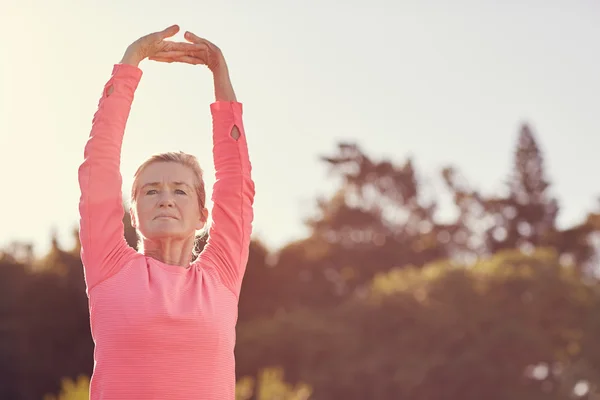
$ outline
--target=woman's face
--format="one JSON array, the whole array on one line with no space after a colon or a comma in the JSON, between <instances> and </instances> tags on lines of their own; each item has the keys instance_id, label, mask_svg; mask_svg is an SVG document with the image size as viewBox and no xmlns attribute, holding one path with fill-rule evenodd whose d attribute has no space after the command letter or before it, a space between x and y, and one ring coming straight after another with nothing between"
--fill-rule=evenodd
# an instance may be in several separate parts
<instances>
[{"instance_id":1,"label":"woman's face","mask_svg":"<svg viewBox=\"0 0 600 400\"><path fill-rule=\"evenodd\" d=\"M196 178L191 168L176 162L156 162L150 164L140 173L136 190L136 197L135 206L132 211L132 223L145 239L155 240L169 238L184 239L195 236L196 230L200 230L204 225L204 219L199 204L196 191Z\"/></svg>"}]
</instances>

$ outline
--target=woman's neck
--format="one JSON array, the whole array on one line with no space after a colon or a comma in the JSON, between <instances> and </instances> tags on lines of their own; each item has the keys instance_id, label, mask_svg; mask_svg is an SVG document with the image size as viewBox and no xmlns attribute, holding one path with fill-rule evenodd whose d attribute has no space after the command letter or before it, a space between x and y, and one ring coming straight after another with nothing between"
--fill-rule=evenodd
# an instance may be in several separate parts
<instances>
[{"instance_id":1,"label":"woman's neck","mask_svg":"<svg viewBox=\"0 0 600 400\"><path fill-rule=\"evenodd\" d=\"M163 239L154 241L146 239L143 240L143 249L142 253L147 256L153 258L166 264L180 266L185 268L189 267L192 260L192 253L195 241L194 237L186 239Z\"/></svg>"}]
</instances>

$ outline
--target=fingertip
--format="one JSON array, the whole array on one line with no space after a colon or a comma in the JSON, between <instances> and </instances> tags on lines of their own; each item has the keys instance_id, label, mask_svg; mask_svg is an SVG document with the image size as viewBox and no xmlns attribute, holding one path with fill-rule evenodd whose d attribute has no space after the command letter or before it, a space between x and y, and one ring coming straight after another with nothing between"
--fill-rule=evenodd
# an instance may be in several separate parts
<instances>
[{"instance_id":1,"label":"fingertip","mask_svg":"<svg viewBox=\"0 0 600 400\"><path fill-rule=\"evenodd\" d=\"M180 28L177 24L170 26L162 31L157 32L154 34L163 39L170 37L174 35L178 32Z\"/></svg>"}]
</instances>

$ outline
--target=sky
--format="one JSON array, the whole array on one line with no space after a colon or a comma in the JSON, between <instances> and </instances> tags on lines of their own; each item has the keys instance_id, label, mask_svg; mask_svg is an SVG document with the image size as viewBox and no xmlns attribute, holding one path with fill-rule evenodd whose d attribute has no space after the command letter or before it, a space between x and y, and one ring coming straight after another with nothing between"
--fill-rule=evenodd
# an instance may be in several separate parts
<instances>
[{"instance_id":1,"label":"sky","mask_svg":"<svg viewBox=\"0 0 600 400\"><path fill-rule=\"evenodd\" d=\"M562 207L559 221L564 227L581 221L587 213L598 209L600 150L600 3L594 0L501 2L495 1L360 1L306 0L301 2L262 0L248 2L184 0L157 1L1 0L0 5L0 145L1 197L0 248L15 240L33 242L38 253L46 251L54 228L63 247L72 246L72 231L78 224L79 190L77 172L103 86L128 45L141 36L179 23L181 30L172 40L182 40L185 29L214 42L224 51L238 99L244 106L244 119L256 187L254 234L273 250L308 233L301 220L314 214L316 196L331 194L337 185L318 156L333 154L339 141L356 142L373 159L387 158L400 164L411 156L425 185L444 199L439 170L448 164L457 167L471 184L487 193L500 192L510 171L519 126L529 122L545 156L547 172ZM214 100L211 75L205 67L144 61L140 66L144 73L134 99L122 149L123 191L128 194L135 169L151 154L179 149L197 155L206 172L208 192L214 182L209 104ZM450 218L453 211L446 194L439 219Z\"/></svg>"}]
</instances>

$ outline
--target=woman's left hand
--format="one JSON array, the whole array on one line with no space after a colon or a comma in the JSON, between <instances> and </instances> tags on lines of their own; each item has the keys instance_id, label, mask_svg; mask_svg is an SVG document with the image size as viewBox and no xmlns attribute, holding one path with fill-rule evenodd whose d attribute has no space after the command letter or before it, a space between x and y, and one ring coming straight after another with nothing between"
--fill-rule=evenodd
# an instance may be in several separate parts
<instances>
[{"instance_id":1,"label":"woman's left hand","mask_svg":"<svg viewBox=\"0 0 600 400\"><path fill-rule=\"evenodd\" d=\"M197 49L193 54L172 56L167 53L160 53L148 58L151 60L161 62L180 62L195 65L205 65L214 73L220 69L226 67L225 59L219 47L207 40L187 31L184 36L186 40L196 45Z\"/></svg>"}]
</instances>

